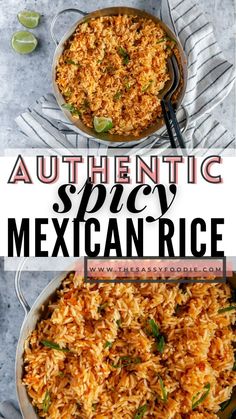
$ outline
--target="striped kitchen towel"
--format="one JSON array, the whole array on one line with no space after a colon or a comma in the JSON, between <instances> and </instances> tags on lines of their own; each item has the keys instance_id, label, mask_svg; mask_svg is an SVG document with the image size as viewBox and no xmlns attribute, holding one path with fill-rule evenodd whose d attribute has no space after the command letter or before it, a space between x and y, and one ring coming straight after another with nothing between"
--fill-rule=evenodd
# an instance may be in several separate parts
<instances>
[{"instance_id":1,"label":"striped kitchen towel","mask_svg":"<svg viewBox=\"0 0 236 419\"><path fill-rule=\"evenodd\" d=\"M230 148L235 148L235 137L211 116L211 110L226 98L232 88L235 80L234 68L224 57L215 37L211 23L207 21L206 17L197 4L189 0L162 0L160 10L156 11L165 22L169 25L179 38L183 46L188 62L188 76L187 89L182 108L178 113L179 120L184 124L185 120L183 108L189 117L188 125L185 131L185 139L186 147L195 152L199 149L219 148L221 151ZM51 93L43 97L16 119L17 124L24 133L35 141L35 146L58 148L64 147L69 148L83 148L97 150L98 155L104 152L108 147L131 148L140 152L154 147L167 148L171 146L167 137L164 130L141 141L129 143L115 143L99 142L91 138L85 137L83 133L68 121L58 106L55 98Z\"/></svg>"},{"instance_id":2,"label":"striped kitchen towel","mask_svg":"<svg viewBox=\"0 0 236 419\"><path fill-rule=\"evenodd\" d=\"M189 116L190 122L185 135L186 139L186 146L193 148L219 148L224 149L229 147L235 148L235 137L230 133L218 122L211 115L211 111L220 103L224 100L231 90L235 81L235 71L233 65L226 60L216 40L212 24L208 22L203 12L196 3L189 0L163 0L160 15L161 19L167 23L174 31L179 38L183 46L188 62L188 80L186 93L183 104Z\"/></svg>"},{"instance_id":3,"label":"striped kitchen towel","mask_svg":"<svg viewBox=\"0 0 236 419\"><path fill-rule=\"evenodd\" d=\"M18 405L16 408L17 402L11 400L7 400L0 403L0 419L22 419L22 416L18 409Z\"/></svg>"},{"instance_id":4,"label":"striped kitchen towel","mask_svg":"<svg viewBox=\"0 0 236 419\"><path fill-rule=\"evenodd\" d=\"M70 150L74 148L78 149L82 148L86 150L89 155L89 150L93 150L97 155L104 154L104 149L107 150L107 145L99 143L91 138L84 137L78 129L71 123L67 119L59 107L53 94L49 94L42 97L38 100L22 114L16 118L16 121L22 133L23 133L34 141L34 147L39 148L49 148L58 149L66 148Z\"/></svg>"}]
</instances>

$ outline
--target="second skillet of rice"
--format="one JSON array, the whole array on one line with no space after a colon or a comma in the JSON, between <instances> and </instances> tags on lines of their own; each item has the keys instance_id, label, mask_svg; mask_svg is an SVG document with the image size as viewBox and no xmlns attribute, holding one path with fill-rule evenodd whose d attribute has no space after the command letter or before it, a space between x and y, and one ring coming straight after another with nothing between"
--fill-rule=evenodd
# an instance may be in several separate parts
<instances>
[{"instance_id":1,"label":"second skillet of rice","mask_svg":"<svg viewBox=\"0 0 236 419\"><path fill-rule=\"evenodd\" d=\"M79 24L75 32L65 46L65 50L59 60L56 79L58 86L66 101L71 107L73 115L81 119L83 123L89 127L93 128L93 120L94 116L111 118L114 126L110 131L111 134L128 135L138 135L146 128L155 123L156 119L161 117L161 111L160 100L157 96L169 78L167 59L174 51L178 57L178 51L175 41L167 36L162 27L150 19L124 15L93 18L84 23Z\"/></svg>"},{"instance_id":2,"label":"second skillet of rice","mask_svg":"<svg viewBox=\"0 0 236 419\"><path fill-rule=\"evenodd\" d=\"M130 419L150 418L165 419L195 419L216 418L221 404L230 398L233 387L236 383L236 373L233 369L234 363L233 343L236 339L232 327L235 320L235 311L224 310L230 305L231 291L227 284L199 284L180 286L164 284L84 284L82 278L71 273L64 281L55 301L49 305L48 317L40 321L26 343L24 358L25 371L23 381L33 404L36 408L40 417L55 419L63 418ZM154 331L159 333L159 337L155 336Z\"/></svg>"}]
</instances>

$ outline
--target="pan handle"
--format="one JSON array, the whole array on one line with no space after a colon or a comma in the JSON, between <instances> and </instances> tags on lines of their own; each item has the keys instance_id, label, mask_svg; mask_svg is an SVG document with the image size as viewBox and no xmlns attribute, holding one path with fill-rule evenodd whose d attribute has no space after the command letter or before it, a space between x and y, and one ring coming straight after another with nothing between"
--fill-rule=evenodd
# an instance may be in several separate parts
<instances>
[{"instance_id":1,"label":"pan handle","mask_svg":"<svg viewBox=\"0 0 236 419\"><path fill-rule=\"evenodd\" d=\"M21 276L23 268L26 262L29 258L24 258L20 263L15 275L15 291L18 299L24 310L25 314L26 317L30 310L30 307L28 303L23 294L20 283L21 281Z\"/></svg>"},{"instance_id":2,"label":"pan handle","mask_svg":"<svg viewBox=\"0 0 236 419\"><path fill-rule=\"evenodd\" d=\"M78 9L73 8L70 8L62 10L56 14L52 21L50 30L51 34L51 36L56 46L60 43L59 42L56 37L54 29L55 29L55 25L58 19L58 17L65 13L70 12L77 13L81 15L85 16L89 13L85 12L84 12Z\"/></svg>"}]
</instances>

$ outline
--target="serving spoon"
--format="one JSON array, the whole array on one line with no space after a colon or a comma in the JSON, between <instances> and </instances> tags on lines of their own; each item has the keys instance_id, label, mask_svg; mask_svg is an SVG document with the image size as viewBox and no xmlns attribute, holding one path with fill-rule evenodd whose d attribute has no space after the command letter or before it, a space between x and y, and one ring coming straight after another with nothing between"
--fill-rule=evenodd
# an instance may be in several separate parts
<instances>
[{"instance_id":1,"label":"serving spoon","mask_svg":"<svg viewBox=\"0 0 236 419\"><path fill-rule=\"evenodd\" d=\"M181 149L185 149L186 148L179 124L177 120L175 111L172 104L171 99L173 95L177 89L179 85L181 76L180 77L180 72L177 60L174 54L168 59L167 63L170 76L170 80L166 84L159 97L161 100L161 105L164 118L171 144L172 148L177 148L174 135L175 134Z\"/></svg>"}]
</instances>

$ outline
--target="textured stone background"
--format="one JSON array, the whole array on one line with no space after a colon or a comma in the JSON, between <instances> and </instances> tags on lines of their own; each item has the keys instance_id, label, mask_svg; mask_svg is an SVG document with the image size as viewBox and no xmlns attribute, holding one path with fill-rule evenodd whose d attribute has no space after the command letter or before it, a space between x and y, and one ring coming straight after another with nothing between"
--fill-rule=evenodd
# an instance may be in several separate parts
<instances>
[{"instance_id":1,"label":"textured stone background","mask_svg":"<svg viewBox=\"0 0 236 419\"><path fill-rule=\"evenodd\" d=\"M1 30L0 53L0 76L1 80L0 99L1 128L0 135L0 148L33 146L31 142L18 132L14 118L38 97L51 91L51 84L50 71L54 48L50 35L49 29L52 18L56 12L64 8L75 6L87 11L115 4L113 0L93 1L73 0L0 0L0 26ZM0 269L0 401L6 398L15 398L14 367L15 350L23 317L23 311L15 298L13 273L4 273L2 263ZM213 23L216 29L216 36L229 61L233 63L235 50L234 0L198 0L199 4L207 14L209 18ZM37 10L43 14L41 24L34 32L40 41L39 47L34 54L27 56L21 56L16 54L11 50L10 43L11 36L14 31L22 29L16 18L17 12L25 8ZM231 92L228 98L214 112L216 118L233 132L235 124L235 92ZM33 302L40 291L54 274L35 274L31 275L27 274L25 278L25 290L30 302ZM132 5L146 10L153 13L159 8L159 0L119 0L117 5ZM70 16L65 20L60 20L60 34L64 32L67 27L71 25L74 17Z\"/></svg>"}]
</instances>

